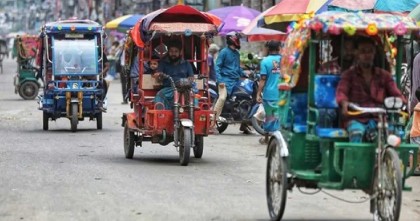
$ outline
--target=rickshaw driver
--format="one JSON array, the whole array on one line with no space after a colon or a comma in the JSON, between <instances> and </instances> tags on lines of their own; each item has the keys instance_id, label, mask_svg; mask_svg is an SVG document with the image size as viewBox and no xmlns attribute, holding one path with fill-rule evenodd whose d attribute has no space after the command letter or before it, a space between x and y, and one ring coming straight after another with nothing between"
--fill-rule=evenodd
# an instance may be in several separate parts
<instances>
[{"instance_id":1,"label":"rickshaw driver","mask_svg":"<svg viewBox=\"0 0 420 221\"><path fill-rule=\"evenodd\" d=\"M356 103L363 107L373 107L382 106L384 99L388 96L394 96L399 97L405 100L389 72L383 69L374 66L375 50L376 47L373 39L362 36L355 41L355 58L356 64L342 74L342 77L337 87L336 96L336 100L341 108L342 116L349 122L345 122L349 136L350 142L362 142L364 136L368 137L368 141L372 141L376 136L376 124L375 117L370 115L362 115L350 117L347 112L349 103L350 102Z\"/></svg>"},{"instance_id":2,"label":"rickshaw driver","mask_svg":"<svg viewBox=\"0 0 420 221\"><path fill-rule=\"evenodd\" d=\"M160 61L159 64L158 71L152 75L155 78L160 79L161 74L165 74L171 76L175 83L182 78L188 78L192 83L194 80L194 74L190 63L181 58L182 43L177 40L173 40L168 43L168 56ZM155 96L155 102L160 102L164 104L165 109L171 110L173 107L174 92L169 79L163 79L162 83L163 87Z\"/></svg>"}]
</instances>

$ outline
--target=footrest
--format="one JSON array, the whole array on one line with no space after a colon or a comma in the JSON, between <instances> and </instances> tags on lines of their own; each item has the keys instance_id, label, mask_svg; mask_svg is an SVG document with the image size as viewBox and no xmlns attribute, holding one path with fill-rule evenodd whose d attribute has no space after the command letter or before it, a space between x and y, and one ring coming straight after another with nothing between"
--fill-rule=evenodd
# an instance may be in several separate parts
<instances>
[{"instance_id":1,"label":"footrest","mask_svg":"<svg viewBox=\"0 0 420 221\"><path fill-rule=\"evenodd\" d=\"M315 171L311 170L296 170L295 172L294 170L294 175L299 179L313 181L319 181L321 179L322 175L319 173L315 173Z\"/></svg>"}]
</instances>

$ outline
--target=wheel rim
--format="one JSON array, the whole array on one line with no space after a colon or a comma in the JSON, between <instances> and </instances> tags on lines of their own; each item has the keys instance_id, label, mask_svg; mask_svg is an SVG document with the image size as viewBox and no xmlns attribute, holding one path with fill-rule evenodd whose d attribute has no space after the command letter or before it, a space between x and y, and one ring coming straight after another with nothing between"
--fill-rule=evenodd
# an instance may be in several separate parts
<instances>
[{"instance_id":1,"label":"wheel rim","mask_svg":"<svg viewBox=\"0 0 420 221\"><path fill-rule=\"evenodd\" d=\"M282 194L284 190L283 177L284 168L282 167L280 155L277 150L279 149L273 141L271 149L268 161L267 179L268 185L267 190L269 211L271 217L279 217L281 212L282 202Z\"/></svg>"},{"instance_id":2,"label":"wheel rim","mask_svg":"<svg viewBox=\"0 0 420 221\"><path fill-rule=\"evenodd\" d=\"M33 96L33 93L34 95L36 89L35 88L33 85L29 85L25 87L23 91L25 96L29 97Z\"/></svg>"}]
</instances>

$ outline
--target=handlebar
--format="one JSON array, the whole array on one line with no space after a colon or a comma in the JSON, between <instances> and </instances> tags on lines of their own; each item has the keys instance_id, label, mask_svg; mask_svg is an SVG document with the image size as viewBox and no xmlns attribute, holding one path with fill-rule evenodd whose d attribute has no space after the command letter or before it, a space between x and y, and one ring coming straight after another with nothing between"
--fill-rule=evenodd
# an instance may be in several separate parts
<instances>
[{"instance_id":1,"label":"handlebar","mask_svg":"<svg viewBox=\"0 0 420 221\"><path fill-rule=\"evenodd\" d=\"M361 107L354 103L349 103L348 107L354 110L355 111L348 111L348 114L351 115L359 115L368 113L377 114L383 114L387 113L387 110L383 108L375 107Z\"/></svg>"}]
</instances>

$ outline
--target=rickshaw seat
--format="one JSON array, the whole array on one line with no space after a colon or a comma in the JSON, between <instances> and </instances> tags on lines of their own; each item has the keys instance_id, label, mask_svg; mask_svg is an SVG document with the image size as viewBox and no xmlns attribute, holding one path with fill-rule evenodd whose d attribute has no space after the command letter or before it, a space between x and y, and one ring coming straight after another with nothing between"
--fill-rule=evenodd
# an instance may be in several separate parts
<instances>
[{"instance_id":1,"label":"rickshaw seat","mask_svg":"<svg viewBox=\"0 0 420 221\"><path fill-rule=\"evenodd\" d=\"M307 122L307 109L308 105L307 100L307 93L292 93L290 99L290 108L293 114L293 124L292 126L293 132L298 133L306 133L307 129L306 120ZM291 120L291 116L289 113L288 123L290 123L292 119Z\"/></svg>"},{"instance_id":2,"label":"rickshaw seat","mask_svg":"<svg viewBox=\"0 0 420 221\"><path fill-rule=\"evenodd\" d=\"M335 119L329 119L334 122L329 122L327 126L320 124L319 119L317 119L315 132L318 137L325 138L344 138L348 137L347 131L342 128L335 128L330 126L334 125L338 125L337 120L338 120L337 115L338 105L336 101L336 89L338 84L340 80L340 76L336 75L322 75L318 74L320 75L315 75L315 81L314 94L315 98L314 100L315 106L318 111L323 111L322 115L325 116L331 114L327 112L331 112L335 114Z\"/></svg>"}]
</instances>

